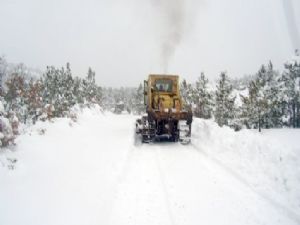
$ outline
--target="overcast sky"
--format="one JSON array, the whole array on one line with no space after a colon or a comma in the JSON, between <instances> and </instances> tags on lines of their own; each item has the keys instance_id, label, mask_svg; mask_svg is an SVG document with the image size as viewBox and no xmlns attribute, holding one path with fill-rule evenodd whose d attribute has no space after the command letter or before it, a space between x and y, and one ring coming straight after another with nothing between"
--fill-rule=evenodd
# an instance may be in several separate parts
<instances>
[{"instance_id":1,"label":"overcast sky","mask_svg":"<svg viewBox=\"0 0 300 225\"><path fill-rule=\"evenodd\" d=\"M0 55L5 55L9 62L22 62L31 67L43 70L48 65L62 66L69 61L74 74L80 76L85 76L89 66L96 71L96 77L98 84L106 86L136 86L150 73L161 73L166 72L180 75L190 81L194 81L203 70L210 79L215 79L221 71L227 71L229 75L235 77L256 72L261 64L272 60L277 69L282 69L282 64L292 56L295 48L299 48L300 0L163 0L22 0L0 0Z\"/></svg>"}]
</instances>

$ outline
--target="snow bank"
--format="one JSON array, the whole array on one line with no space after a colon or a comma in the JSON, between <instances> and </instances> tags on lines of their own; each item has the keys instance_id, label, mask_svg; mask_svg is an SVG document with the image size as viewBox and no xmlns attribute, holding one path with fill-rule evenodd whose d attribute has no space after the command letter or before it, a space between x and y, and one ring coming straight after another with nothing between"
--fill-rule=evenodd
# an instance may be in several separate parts
<instances>
[{"instance_id":1,"label":"snow bank","mask_svg":"<svg viewBox=\"0 0 300 225\"><path fill-rule=\"evenodd\" d=\"M262 134L255 130L243 130L239 132L235 132L231 129L227 127L219 127L215 122L207 120L195 119L193 125L193 145L200 151L216 162L222 167L227 170L243 182L250 186L252 189L263 197L272 202L286 208L299 215L300 209L300 149L298 140L300 136L300 130L283 129L263 130Z\"/></svg>"},{"instance_id":2,"label":"snow bank","mask_svg":"<svg viewBox=\"0 0 300 225\"><path fill-rule=\"evenodd\" d=\"M31 127L27 127L27 131L19 136L16 140L16 145L12 151L7 150L0 152L0 224L44 224L48 225L59 224L107 224L103 215L107 215L110 210L109 206L114 189L116 177L120 172L126 157L132 144L132 134L128 132L127 124L132 122L132 116L113 116L109 114L104 115L100 107L82 108L77 107L73 109L77 116L77 123L71 118L55 118L50 121L38 122ZM121 130L115 129L119 127L125 127Z\"/></svg>"}]
</instances>

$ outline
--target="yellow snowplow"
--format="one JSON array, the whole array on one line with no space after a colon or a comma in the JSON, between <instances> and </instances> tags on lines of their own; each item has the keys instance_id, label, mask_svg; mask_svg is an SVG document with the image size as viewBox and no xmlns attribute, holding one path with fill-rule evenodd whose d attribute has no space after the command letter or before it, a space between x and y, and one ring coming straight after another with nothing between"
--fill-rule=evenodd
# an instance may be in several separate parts
<instances>
[{"instance_id":1,"label":"yellow snowplow","mask_svg":"<svg viewBox=\"0 0 300 225\"><path fill-rule=\"evenodd\" d=\"M179 75L168 75L150 74L147 81L144 81L144 103L146 107L146 115L136 121L136 134L141 135L142 139L142 142L146 143L154 141L168 140L176 142L178 141L184 144L190 143L191 139L192 110L183 108L184 104L180 95L179 84Z\"/></svg>"}]
</instances>

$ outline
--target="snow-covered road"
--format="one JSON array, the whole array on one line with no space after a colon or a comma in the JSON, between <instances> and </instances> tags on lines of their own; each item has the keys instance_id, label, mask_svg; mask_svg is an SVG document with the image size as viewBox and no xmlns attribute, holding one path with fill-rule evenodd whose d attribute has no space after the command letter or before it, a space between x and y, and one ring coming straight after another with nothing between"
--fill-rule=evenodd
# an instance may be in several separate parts
<instances>
[{"instance_id":1,"label":"snow-covered road","mask_svg":"<svg viewBox=\"0 0 300 225\"><path fill-rule=\"evenodd\" d=\"M133 149L126 169L121 180L118 184L117 193L113 200L112 215L112 220L109 224L186 224L297 224L298 218L290 218L289 212L282 209L263 198L246 184L228 171L220 165L208 158L199 150L192 147L183 146L175 144L154 144Z\"/></svg>"},{"instance_id":2,"label":"snow-covered road","mask_svg":"<svg viewBox=\"0 0 300 225\"><path fill-rule=\"evenodd\" d=\"M42 123L33 128L31 132L19 138L15 152L1 153L0 158L3 165L0 169L0 225L85 225L89 224L116 225L126 224L149 225L160 224L164 225L221 224L238 225L256 224L300 224L300 217L293 205L286 205L284 201L274 199L266 194L250 182L253 177L249 179L244 178L239 171L234 171L230 166L208 153L210 149L204 149L199 143L199 136L194 135L198 140L194 141L192 145L184 146L177 143L163 143L147 144L135 146L133 139L133 127L135 117L128 115L113 115L99 116L95 111L86 111L77 123L71 123L65 119L59 120L52 124ZM12 171L6 165L15 157L18 161ZM42 133L45 128L45 135L37 134ZM296 203L300 203L299 198Z\"/></svg>"}]
</instances>

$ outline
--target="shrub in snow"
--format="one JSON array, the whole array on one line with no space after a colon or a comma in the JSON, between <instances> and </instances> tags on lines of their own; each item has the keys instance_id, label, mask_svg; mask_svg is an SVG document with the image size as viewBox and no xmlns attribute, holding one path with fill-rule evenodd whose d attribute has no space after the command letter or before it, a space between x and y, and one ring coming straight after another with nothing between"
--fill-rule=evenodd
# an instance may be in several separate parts
<instances>
[{"instance_id":1,"label":"shrub in snow","mask_svg":"<svg viewBox=\"0 0 300 225\"><path fill-rule=\"evenodd\" d=\"M19 125L19 121L15 113L11 113L10 119L10 123L12 128L13 135L15 135L15 136L19 134L19 130L18 129Z\"/></svg>"},{"instance_id":2,"label":"shrub in snow","mask_svg":"<svg viewBox=\"0 0 300 225\"><path fill-rule=\"evenodd\" d=\"M70 109L70 111L68 117L72 119L71 120L74 122L77 122L78 118L78 113L81 112L81 108L78 104L74 106Z\"/></svg>"},{"instance_id":3,"label":"shrub in snow","mask_svg":"<svg viewBox=\"0 0 300 225\"><path fill-rule=\"evenodd\" d=\"M7 104L6 106L7 110L7 111L11 111L16 113L18 117L22 122L26 122L27 117L28 113L28 106L26 102L26 86L27 84L25 78L21 75L17 73L13 73L6 82L7 89L5 93L4 98Z\"/></svg>"},{"instance_id":4,"label":"shrub in snow","mask_svg":"<svg viewBox=\"0 0 300 225\"><path fill-rule=\"evenodd\" d=\"M44 86L41 81L42 80L33 81L35 80L30 80L28 88L26 91L26 103L28 106L28 115L29 119L31 119L34 124L39 118L42 114L43 104L42 91L44 87Z\"/></svg>"},{"instance_id":5,"label":"shrub in snow","mask_svg":"<svg viewBox=\"0 0 300 225\"><path fill-rule=\"evenodd\" d=\"M48 119L49 121L52 118L54 113L55 109L54 105L50 104L46 104L43 109L43 112L40 118L41 118L42 121L44 121Z\"/></svg>"},{"instance_id":6,"label":"shrub in snow","mask_svg":"<svg viewBox=\"0 0 300 225\"><path fill-rule=\"evenodd\" d=\"M0 146L3 147L7 146L8 144L13 143L14 139L14 137L13 130L10 123L8 119L1 115L0 118Z\"/></svg>"},{"instance_id":7,"label":"shrub in snow","mask_svg":"<svg viewBox=\"0 0 300 225\"><path fill-rule=\"evenodd\" d=\"M14 122L13 125L14 125L12 128L10 120L7 117L6 119L6 114L2 101L0 101L0 146L3 147L8 145L8 144L13 142L16 134L18 133L18 121L16 117L14 117L12 121Z\"/></svg>"}]
</instances>

